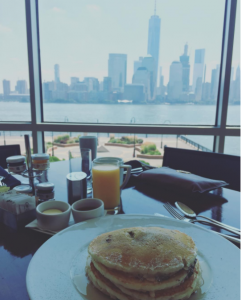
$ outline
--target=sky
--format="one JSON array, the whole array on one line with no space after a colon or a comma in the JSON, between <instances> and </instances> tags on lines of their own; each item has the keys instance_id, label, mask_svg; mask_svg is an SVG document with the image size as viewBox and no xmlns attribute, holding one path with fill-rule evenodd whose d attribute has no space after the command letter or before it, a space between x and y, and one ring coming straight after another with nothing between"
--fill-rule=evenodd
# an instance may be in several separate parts
<instances>
[{"instance_id":1,"label":"sky","mask_svg":"<svg viewBox=\"0 0 241 300\"><path fill-rule=\"evenodd\" d=\"M154 14L154 0L39 0L40 43L41 55L42 81L49 81L54 80L54 64L60 64L60 80L70 84L70 77L74 76L79 77L81 81L86 77L96 77L102 82L104 76L108 76L108 53L122 53L127 54L127 84L132 82L134 61L140 57L147 55L148 27L149 18ZM206 81L211 81L211 70L220 63L224 10L225 0L157 0L156 13L161 19L159 66L161 66L164 77L164 83L168 84L170 64L174 61L179 60L179 56L183 54L185 43L188 43L191 69L190 78L190 84L192 84L192 77L195 49L206 49L205 58L206 68ZM28 68L26 39L25 0L0 0L0 93L2 93L2 79L11 80L11 90L14 90L17 80L26 79L28 83ZM240 22L238 13L235 37L235 43L233 57L233 64L236 68L240 60Z\"/></svg>"}]
</instances>

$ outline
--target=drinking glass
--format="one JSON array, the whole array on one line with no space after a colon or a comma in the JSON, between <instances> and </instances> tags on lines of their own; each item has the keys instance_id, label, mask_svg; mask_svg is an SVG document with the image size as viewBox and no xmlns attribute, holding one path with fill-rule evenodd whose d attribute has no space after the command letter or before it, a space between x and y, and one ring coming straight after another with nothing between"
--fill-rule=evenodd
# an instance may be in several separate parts
<instances>
[{"instance_id":1,"label":"drinking glass","mask_svg":"<svg viewBox=\"0 0 241 300\"><path fill-rule=\"evenodd\" d=\"M96 158L97 154L97 137L95 136L81 136L79 139L79 143L80 149L84 148L87 149L91 149L91 161L92 161Z\"/></svg>"},{"instance_id":2,"label":"drinking glass","mask_svg":"<svg viewBox=\"0 0 241 300\"><path fill-rule=\"evenodd\" d=\"M107 158L102 158L101 160L97 158L93 162L92 168L93 190L93 197L100 199L104 202L104 206L107 211L113 211L116 213L118 213L120 209L120 196L121 190L126 184L130 178L131 166L127 165L123 165L119 159ZM120 170L124 168L128 170L124 181L120 186Z\"/></svg>"},{"instance_id":3,"label":"drinking glass","mask_svg":"<svg viewBox=\"0 0 241 300\"><path fill-rule=\"evenodd\" d=\"M69 169L70 173L73 172L77 172L81 171L86 173L87 175L87 194L91 193L92 191L92 187L91 178L92 180L91 167L92 164L91 159L91 149L83 148L79 149L78 147L78 149L70 150L69 153Z\"/></svg>"}]
</instances>

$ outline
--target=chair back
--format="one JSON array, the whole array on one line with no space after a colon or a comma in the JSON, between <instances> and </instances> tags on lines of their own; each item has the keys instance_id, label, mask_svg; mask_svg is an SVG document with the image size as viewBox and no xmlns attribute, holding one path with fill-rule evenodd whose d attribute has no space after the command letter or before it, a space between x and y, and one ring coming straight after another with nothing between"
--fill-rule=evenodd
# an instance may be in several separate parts
<instances>
[{"instance_id":1,"label":"chair back","mask_svg":"<svg viewBox=\"0 0 241 300\"><path fill-rule=\"evenodd\" d=\"M221 154L217 153L175 148L165 146L164 151L163 166L169 167L173 169L187 171L200 176L216 180L221 180L225 181L230 184L225 187L233 190L240 191L240 157L231 155Z\"/></svg>"},{"instance_id":2,"label":"chair back","mask_svg":"<svg viewBox=\"0 0 241 300\"><path fill-rule=\"evenodd\" d=\"M15 144L17 145L8 145L0 146L0 166L5 169L7 168L6 158L12 156L17 155L21 155L20 146L20 145Z\"/></svg>"}]
</instances>

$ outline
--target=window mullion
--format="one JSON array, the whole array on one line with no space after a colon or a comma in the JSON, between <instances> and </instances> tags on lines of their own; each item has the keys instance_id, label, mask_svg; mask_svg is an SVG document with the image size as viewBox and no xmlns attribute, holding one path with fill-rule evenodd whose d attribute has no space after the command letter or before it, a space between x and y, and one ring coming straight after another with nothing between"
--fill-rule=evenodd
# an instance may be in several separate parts
<instances>
[{"instance_id":1,"label":"window mullion","mask_svg":"<svg viewBox=\"0 0 241 300\"><path fill-rule=\"evenodd\" d=\"M234 37L235 23L236 14L237 0L227 0L226 2L224 22L222 47L221 64L219 79L219 83L217 103L216 120L216 124L214 124L220 128L220 135L215 137L214 142L214 151L216 152L223 153L224 149L225 136L225 132L227 117L229 94L230 80L232 60L233 48Z\"/></svg>"},{"instance_id":2,"label":"window mullion","mask_svg":"<svg viewBox=\"0 0 241 300\"><path fill-rule=\"evenodd\" d=\"M28 58L29 70L30 94L31 116L33 144L33 149L34 153L43 152L43 141L42 134L38 134L36 125L42 122L43 118L43 113L41 99L41 81L40 64L39 41L38 18L37 4L37 0L25 0L26 17L27 35Z\"/></svg>"}]
</instances>

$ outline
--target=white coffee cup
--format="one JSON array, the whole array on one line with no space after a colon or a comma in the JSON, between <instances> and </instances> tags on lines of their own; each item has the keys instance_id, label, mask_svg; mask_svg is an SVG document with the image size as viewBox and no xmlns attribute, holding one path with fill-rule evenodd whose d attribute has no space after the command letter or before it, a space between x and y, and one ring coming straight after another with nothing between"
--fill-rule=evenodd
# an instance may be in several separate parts
<instances>
[{"instance_id":1,"label":"white coffee cup","mask_svg":"<svg viewBox=\"0 0 241 300\"><path fill-rule=\"evenodd\" d=\"M102 200L95 198L85 198L87 199L83 199L79 200L72 204L72 212L75 223L76 223L90 219L100 217L104 215L104 204Z\"/></svg>"}]
</instances>

